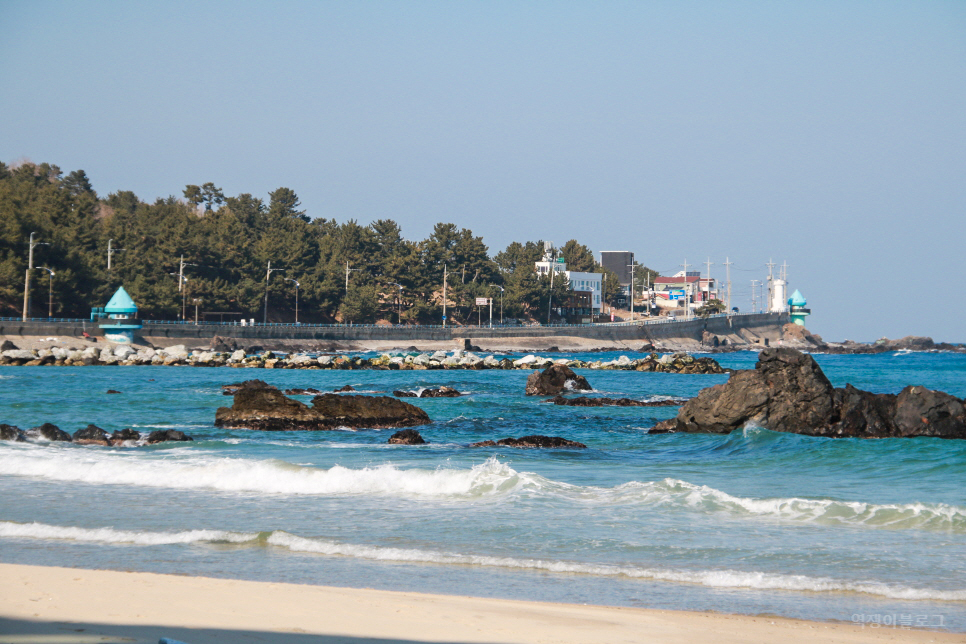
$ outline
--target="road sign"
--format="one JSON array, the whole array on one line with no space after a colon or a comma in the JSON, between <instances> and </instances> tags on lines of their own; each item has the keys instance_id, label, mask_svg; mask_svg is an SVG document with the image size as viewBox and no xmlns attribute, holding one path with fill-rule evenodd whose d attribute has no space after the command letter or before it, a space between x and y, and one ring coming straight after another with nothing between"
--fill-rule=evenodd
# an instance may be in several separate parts
<instances>
[{"instance_id":1,"label":"road sign","mask_svg":"<svg viewBox=\"0 0 966 644\"><path fill-rule=\"evenodd\" d=\"M488 304L488 298L483 298L477 297L476 300L476 305L479 306L484 306Z\"/></svg>"}]
</instances>

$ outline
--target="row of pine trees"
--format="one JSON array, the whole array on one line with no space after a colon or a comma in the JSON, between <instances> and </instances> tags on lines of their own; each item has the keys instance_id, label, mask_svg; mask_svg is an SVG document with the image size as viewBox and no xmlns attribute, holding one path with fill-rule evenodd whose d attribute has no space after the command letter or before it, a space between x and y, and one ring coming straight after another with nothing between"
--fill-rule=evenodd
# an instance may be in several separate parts
<instances>
[{"instance_id":1,"label":"row of pine trees","mask_svg":"<svg viewBox=\"0 0 966 644\"><path fill-rule=\"evenodd\" d=\"M476 297L501 298L506 318L546 321L551 284L533 270L543 253L543 242L514 242L491 258L482 238L451 223L437 223L429 237L416 242L404 238L397 222L383 218L368 225L307 215L293 190L282 186L263 199L247 193L227 197L214 184L188 185L180 195L145 203L129 190L98 197L83 169L64 174L56 165L24 162L11 168L0 162L0 304L3 316L21 316L29 235L36 232L35 265L53 269L54 317L88 317L92 306L103 306L121 284L138 304L141 318L177 319L185 306L193 320L195 305L210 317L215 312L239 313L262 321L268 292L268 322L294 321L297 280L299 319L302 323L369 322L436 323L440 322L444 265L447 272L448 318L454 323L476 323ZM572 239L559 250L572 271L602 271L589 248ZM34 270L31 316L47 316L47 272ZM605 271L605 299L615 298L619 285L615 274ZM557 278L552 289L555 304L567 297L569 284ZM178 292L181 257L185 261L183 292ZM108 269L108 243L117 250ZM269 262L274 270L265 284Z\"/></svg>"}]
</instances>

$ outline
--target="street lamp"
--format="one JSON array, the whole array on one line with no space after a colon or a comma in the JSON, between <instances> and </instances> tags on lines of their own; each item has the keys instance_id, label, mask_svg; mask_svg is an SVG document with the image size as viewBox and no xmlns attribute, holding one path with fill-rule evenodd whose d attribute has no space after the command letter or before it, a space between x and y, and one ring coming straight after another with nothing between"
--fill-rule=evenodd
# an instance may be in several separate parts
<instances>
[{"instance_id":1,"label":"street lamp","mask_svg":"<svg viewBox=\"0 0 966 644\"><path fill-rule=\"evenodd\" d=\"M49 298L48 319L52 319L53 304L52 287L52 279L55 274L54 271L46 267L38 267L38 270L44 270L48 272L49 276Z\"/></svg>"},{"instance_id":2,"label":"street lamp","mask_svg":"<svg viewBox=\"0 0 966 644\"><path fill-rule=\"evenodd\" d=\"M188 278L180 272L178 273L171 272L170 275L179 277L179 290L182 294L181 320L185 322L186 301L186 297Z\"/></svg>"},{"instance_id":3,"label":"street lamp","mask_svg":"<svg viewBox=\"0 0 966 644\"><path fill-rule=\"evenodd\" d=\"M397 323L401 326L401 295L403 287L400 283L389 283L389 284L398 286L397 309Z\"/></svg>"},{"instance_id":4,"label":"street lamp","mask_svg":"<svg viewBox=\"0 0 966 644\"><path fill-rule=\"evenodd\" d=\"M275 269L271 268L271 261L268 261L266 278L265 299L264 305L263 324L267 324L267 311L268 307L269 287L269 282L271 273L275 271L282 271L286 270L277 268Z\"/></svg>"},{"instance_id":5,"label":"street lamp","mask_svg":"<svg viewBox=\"0 0 966 644\"><path fill-rule=\"evenodd\" d=\"M503 302L504 290L505 290L502 286L498 286L501 292L500 316L500 323L502 327L504 323L503 314Z\"/></svg>"},{"instance_id":6,"label":"street lamp","mask_svg":"<svg viewBox=\"0 0 966 644\"><path fill-rule=\"evenodd\" d=\"M297 325L299 324L298 317L298 296L300 284L296 279L290 278L285 278L285 281L289 281L295 283L295 324Z\"/></svg>"},{"instance_id":7,"label":"street lamp","mask_svg":"<svg viewBox=\"0 0 966 644\"><path fill-rule=\"evenodd\" d=\"M33 250L36 245L50 245L49 243L43 242L34 242L35 232L31 232L29 239L28 267L26 272L24 296L23 321L27 320L29 316L30 304L30 286L31 272L34 268L33 263Z\"/></svg>"}]
</instances>

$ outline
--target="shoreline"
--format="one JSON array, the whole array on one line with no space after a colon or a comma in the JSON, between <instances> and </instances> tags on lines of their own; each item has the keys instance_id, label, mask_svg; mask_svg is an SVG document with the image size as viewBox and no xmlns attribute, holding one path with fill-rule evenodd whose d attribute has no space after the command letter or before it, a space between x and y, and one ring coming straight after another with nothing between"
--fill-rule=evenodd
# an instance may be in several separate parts
<instances>
[{"instance_id":1,"label":"shoreline","mask_svg":"<svg viewBox=\"0 0 966 644\"><path fill-rule=\"evenodd\" d=\"M38 566L0 563L0 640L3 644L125 642L155 644L162 636L192 644L265 642L277 644L447 642L608 644L646 640L680 644L749 642L803 644L817 641L851 643L896 641L909 642L966 642L965 634L914 628L869 628L841 622L818 622L763 615L758 616L526 601L199 577L151 573Z\"/></svg>"}]
</instances>

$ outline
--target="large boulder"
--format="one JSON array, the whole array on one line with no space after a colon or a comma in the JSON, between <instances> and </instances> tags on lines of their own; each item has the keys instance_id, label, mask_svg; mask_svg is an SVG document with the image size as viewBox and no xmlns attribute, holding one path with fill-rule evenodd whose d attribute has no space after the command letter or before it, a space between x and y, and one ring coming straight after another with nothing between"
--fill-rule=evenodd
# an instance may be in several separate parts
<instances>
[{"instance_id":1,"label":"large boulder","mask_svg":"<svg viewBox=\"0 0 966 644\"><path fill-rule=\"evenodd\" d=\"M727 382L704 390L683 405L675 419L659 423L652 431L727 433L750 422L771 430L818 436L879 438L885 437L932 436L946 438L966 438L966 422L963 402L954 396L922 387L907 387L899 394L874 394L848 386L834 389L812 356L787 348L770 348L760 353L755 369L736 371Z\"/></svg>"},{"instance_id":2,"label":"large boulder","mask_svg":"<svg viewBox=\"0 0 966 644\"><path fill-rule=\"evenodd\" d=\"M48 423L43 423L42 425L30 429L25 432L27 438L31 438L37 440L45 440L55 442L71 442L71 436L55 425Z\"/></svg>"},{"instance_id":3,"label":"large boulder","mask_svg":"<svg viewBox=\"0 0 966 644\"><path fill-rule=\"evenodd\" d=\"M104 429L90 423L87 427L76 431L73 435L73 442L83 445L97 445L106 446L110 445L110 437Z\"/></svg>"},{"instance_id":4,"label":"large boulder","mask_svg":"<svg viewBox=\"0 0 966 644\"><path fill-rule=\"evenodd\" d=\"M235 392L232 408L223 407L216 410L215 426L274 431L301 430L325 430L343 426L373 428L409 427L429 423L430 419L422 409L391 397L377 396L323 394L313 398L311 407L301 402L288 398L277 389L260 381L248 381Z\"/></svg>"},{"instance_id":5,"label":"large boulder","mask_svg":"<svg viewBox=\"0 0 966 644\"><path fill-rule=\"evenodd\" d=\"M0 424L0 440L19 442L25 441L24 432L17 427L6 424Z\"/></svg>"},{"instance_id":6,"label":"large boulder","mask_svg":"<svg viewBox=\"0 0 966 644\"><path fill-rule=\"evenodd\" d=\"M903 389L897 396L895 406L895 423L900 436L932 436L944 438L966 438L966 424L964 424L964 406L962 401L944 392L930 390L923 387L910 386Z\"/></svg>"},{"instance_id":7,"label":"large boulder","mask_svg":"<svg viewBox=\"0 0 966 644\"><path fill-rule=\"evenodd\" d=\"M559 394L565 390L584 391L589 391L593 389L584 377L576 374L572 369L564 365L553 364L542 372L534 371L529 375L526 385L526 395L548 395L553 396Z\"/></svg>"}]
</instances>

